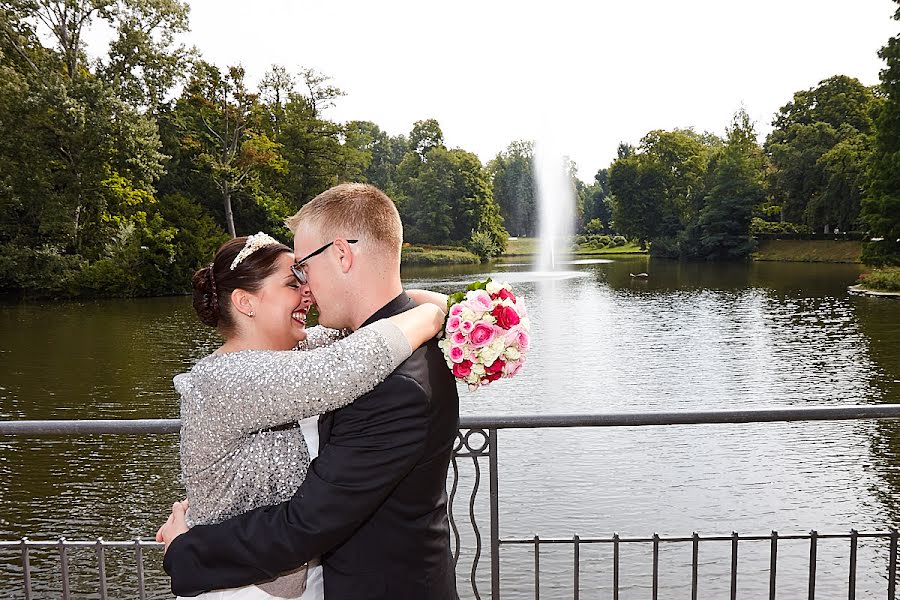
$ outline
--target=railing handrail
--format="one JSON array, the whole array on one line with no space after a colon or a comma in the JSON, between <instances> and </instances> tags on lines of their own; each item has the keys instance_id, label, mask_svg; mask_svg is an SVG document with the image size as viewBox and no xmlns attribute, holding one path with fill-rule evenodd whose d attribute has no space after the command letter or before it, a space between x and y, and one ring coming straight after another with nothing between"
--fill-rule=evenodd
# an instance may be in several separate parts
<instances>
[{"instance_id":1,"label":"railing handrail","mask_svg":"<svg viewBox=\"0 0 900 600\"><path fill-rule=\"evenodd\" d=\"M460 417L460 429L516 429L574 427L621 427L644 426L759 423L768 422L825 421L900 418L900 404L856 405L801 407L777 407L725 410L626 412L589 414L464 416ZM0 435L37 435L110 434L144 434L177 433L180 429L180 419L93 419L85 420L0 420Z\"/></svg>"}]
</instances>

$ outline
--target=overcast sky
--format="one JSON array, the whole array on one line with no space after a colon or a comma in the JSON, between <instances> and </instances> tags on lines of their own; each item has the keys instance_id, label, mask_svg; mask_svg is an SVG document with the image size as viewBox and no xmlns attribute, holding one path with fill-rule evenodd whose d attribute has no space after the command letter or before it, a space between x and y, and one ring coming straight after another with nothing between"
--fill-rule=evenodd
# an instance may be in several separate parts
<instances>
[{"instance_id":1,"label":"overcast sky","mask_svg":"<svg viewBox=\"0 0 900 600\"><path fill-rule=\"evenodd\" d=\"M391 134L408 133L416 119L438 118L448 146L476 152L485 163L512 141L554 132L558 143L578 164L580 178L590 181L597 170L609 165L621 140L636 144L649 129L687 127L722 134L736 109L744 105L763 137L769 130L774 113L797 92L835 74L852 75L868 85L876 84L882 64L876 52L899 27L891 17L897 5L890 0L757 0L753 3L730 0L545 0L541 2L482 0L427 1L382 1L190 0L192 32L188 38L206 59L222 67L240 62L253 83L275 62L295 72L301 67L312 67L328 75L348 94L327 114L332 120L371 120Z\"/></svg>"}]
</instances>

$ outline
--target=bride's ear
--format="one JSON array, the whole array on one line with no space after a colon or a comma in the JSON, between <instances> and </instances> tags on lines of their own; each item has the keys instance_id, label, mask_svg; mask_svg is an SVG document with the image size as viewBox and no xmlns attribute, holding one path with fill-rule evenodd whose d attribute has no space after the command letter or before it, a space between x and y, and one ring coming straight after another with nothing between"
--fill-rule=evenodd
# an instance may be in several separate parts
<instances>
[{"instance_id":1,"label":"bride's ear","mask_svg":"<svg viewBox=\"0 0 900 600\"><path fill-rule=\"evenodd\" d=\"M256 297L251 293L239 288L237 288L231 292L231 302L234 309L238 312L246 316L251 317L255 316L255 311Z\"/></svg>"}]
</instances>

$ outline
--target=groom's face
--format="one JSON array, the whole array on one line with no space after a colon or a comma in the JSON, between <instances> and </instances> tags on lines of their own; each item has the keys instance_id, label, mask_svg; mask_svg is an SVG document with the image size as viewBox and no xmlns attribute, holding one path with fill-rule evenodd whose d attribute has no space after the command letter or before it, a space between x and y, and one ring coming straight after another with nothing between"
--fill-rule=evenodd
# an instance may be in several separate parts
<instances>
[{"instance_id":1,"label":"groom's face","mask_svg":"<svg viewBox=\"0 0 900 600\"><path fill-rule=\"evenodd\" d=\"M342 280L336 271L338 265L333 256L330 246L322 252L308 259L300 267L305 273L310 291L319 314L319 324L327 327L336 328L346 327L341 309L342 304L337 283ZM295 260L300 260L317 250L331 240L323 242L317 233L301 226L295 233L294 242Z\"/></svg>"}]
</instances>

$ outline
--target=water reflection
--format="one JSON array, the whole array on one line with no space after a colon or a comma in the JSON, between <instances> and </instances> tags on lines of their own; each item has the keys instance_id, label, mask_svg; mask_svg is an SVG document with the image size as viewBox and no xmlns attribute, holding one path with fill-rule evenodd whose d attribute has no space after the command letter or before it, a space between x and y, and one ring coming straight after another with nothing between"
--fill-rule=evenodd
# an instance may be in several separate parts
<instances>
[{"instance_id":1,"label":"water reflection","mask_svg":"<svg viewBox=\"0 0 900 600\"><path fill-rule=\"evenodd\" d=\"M466 414L516 414L729 408L783 405L897 402L900 396L900 301L846 295L860 270L857 266L766 263L739 265L686 264L632 257L569 266L577 277L548 279L535 276L525 264L492 265L491 274L510 280L527 299L533 323L533 345L528 364L516 379L462 395ZM503 536L550 536L669 533L752 533L875 529L900 523L900 428L893 422L834 423L517 431L504 431L500 438L501 532ZM0 307L0 418L121 418L177 416L171 377L216 346L216 336L196 323L187 298ZM84 538L150 536L173 498L178 497L176 437L121 438L102 436L75 440L0 439L0 538L68 536ZM571 548L542 551L542 597L571 597ZM485 273L484 266L403 270L407 284L451 291ZM805 593L807 546L786 544L780 549L779 596L796 597ZM818 598L845 596L846 547L820 546ZM504 550L504 597L531 598L531 554L524 548ZM690 582L689 549L668 546L661 555L662 587L672 597L683 597ZM714 597L727 590L728 545L703 548L700 589ZM646 597L649 584L649 547L623 553L623 598ZM742 548L740 592L755 596L767 590L767 546ZM871 543L860 549L860 597L884 593L885 548ZM609 548L583 549L583 589L609 590ZM0 596L12 595L16 568L11 558L0 564ZM48 560L42 589L52 596L54 567ZM157 594L166 598L164 579L154 562ZM128 590L128 577L116 576Z\"/></svg>"}]
</instances>

